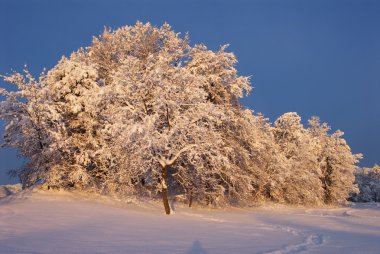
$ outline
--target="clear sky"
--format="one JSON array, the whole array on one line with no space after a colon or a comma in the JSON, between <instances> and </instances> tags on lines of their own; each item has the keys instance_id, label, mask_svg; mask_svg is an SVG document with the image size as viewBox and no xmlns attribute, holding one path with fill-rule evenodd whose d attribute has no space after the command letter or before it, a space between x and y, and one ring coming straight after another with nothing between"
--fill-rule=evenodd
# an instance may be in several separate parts
<instances>
[{"instance_id":1,"label":"clear sky","mask_svg":"<svg viewBox=\"0 0 380 254\"><path fill-rule=\"evenodd\" d=\"M340 129L345 132L345 137L354 153L363 153L365 157L359 165L370 166L380 161L380 1L372 0L363 1L339 0L264 0L196 1L178 0L168 1L76 0L0 0L0 74L8 73L12 69L20 71L26 62L32 73L37 75L43 67L52 68L63 55L68 55L80 47L89 45L93 36L101 33L105 26L115 28L127 25L133 25L138 20L160 26L166 21L178 32L189 32L192 43L204 43L213 50L226 43L231 45L229 49L235 53L239 61L237 68L242 75L252 75L254 89L249 97L242 100L244 105L258 112L262 112L272 121L285 112L294 111L300 114L305 121L315 114L331 125L333 130ZM4 172L20 164L20 160L12 151L0 150L0 184L11 182L5 176Z\"/></svg>"}]
</instances>

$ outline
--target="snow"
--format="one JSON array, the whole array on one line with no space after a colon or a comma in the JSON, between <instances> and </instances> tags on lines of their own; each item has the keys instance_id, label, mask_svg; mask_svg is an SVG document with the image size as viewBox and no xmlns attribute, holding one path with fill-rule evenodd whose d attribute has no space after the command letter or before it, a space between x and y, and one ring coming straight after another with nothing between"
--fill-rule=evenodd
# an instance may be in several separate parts
<instances>
[{"instance_id":1,"label":"snow","mask_svg":"<svg viewBox=\"0 0 380 254\"><path fill-rule=\"evenodd\" d=\"M123 201L90 194L62 191L50 191L35 189L20 192L0 199L0 253L182 253L186 254L239 253L269 253L273 254L296 253L378 253L380 246L380 205L375 203L359 204L341 208L302 208L274 205L257 208L233 209L188 208L180 205L173 204L174 213L168 216L164 214L163 206L159 203L128 200Z\"/></svg>"},{"instance_id":2,"label":"snow","mask_svg":"<svg viewBox=\"0 0 380 254\"><path fill-rule=\"evenodd\" d=\"M15 193L19 192L21 190L22 186L21 184L15 184L13 185L0 185L0 198L2 198Z\"/></svg>"}]
</instances>

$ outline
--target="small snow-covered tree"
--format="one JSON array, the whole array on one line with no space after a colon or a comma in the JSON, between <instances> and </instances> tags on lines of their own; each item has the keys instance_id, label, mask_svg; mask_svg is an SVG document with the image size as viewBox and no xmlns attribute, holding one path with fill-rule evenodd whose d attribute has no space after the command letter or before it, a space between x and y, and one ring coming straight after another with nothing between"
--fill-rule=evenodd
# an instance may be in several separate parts
<instances>
[{"instance_id":1,"label":"small snow-covered tree","mask_svg":"<svg viewBox=\"0 0 380 254\"><path fill-rule=\"evenodd\" d=\"M6 98L1 104L1 116L7 124L5 133L4 146L17 148L21 155L28 158L28 162L17 172L12 172L19 175L24 186L31 185L38 180L42 179L48 182L50 186L62 187L77 184L86 185L90 178L85 167L89 167L90 159L88 158L91 151L91 142L96 143L92 133L92 127L95 123L92 119L89 104L91 100L90 91L97 86L96 79L96 70L82 62L78 62L64 58L46 74L42 74L39 80L35 80L26 69L25 75L15 74L5 77L5 80L17 86L19 90L14 92L2 91Z\"/></svg>"},{"instance_id":2,"label":"small snow-covered tree","mask_svg":"<svg viewBox=\"0 0 380 254\"><path fill-rule=\"evenodd\" d=\"M18 170L11 172L12 175L18 175L24 186L30 185L41 178L41 172L45 170L46 158L43 154L50 142L48 138L48 127L43 121L44 107L42 98L40 98L38 92L46 85L45 80L46 78L45 73L42 73L37 81L25 68L23 74L15 73L7 76L3 76L4 80L14 85L17 89L9 91L0 88L0 95L4 98L0 103L0 118L5 121L4 142L1 147L17 148L19 155L29 159L26 164Z\"/></svg>"},{"instance_id":3,"label":"small snow-covered tree","mask_svg":"<svg viewBox=\"0 0 380 254\"><path fill-rule=\"evenodd\" d=\"M47 85L39 92L41 98L44 98L44 105L46 109L44 116L44 120L49 126L49 136L52 141L50 147L52 153L50 156L50 167L45 177L50 186L55 186L59 187L76 185L76 187L81 188L85 187L89 184L94 184L93 180L96 173L96 152L99 148L101 141L96 134L97 121L96 114L97 109L92 108L95 93L98 87L98 76L97 71L92 65L80 60L76 59L80 53L74 53L70 59L62 58L56 66L47 73L46 80Z\"/></svg>"}]
</instances>

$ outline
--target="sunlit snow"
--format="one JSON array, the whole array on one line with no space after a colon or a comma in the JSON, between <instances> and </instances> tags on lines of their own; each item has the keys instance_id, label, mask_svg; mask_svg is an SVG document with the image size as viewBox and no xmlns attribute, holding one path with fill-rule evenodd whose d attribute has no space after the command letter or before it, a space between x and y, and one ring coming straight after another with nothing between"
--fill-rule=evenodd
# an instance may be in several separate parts
<instances>
[{"instance_id":1,"label":"sunlit snow","mask_svg":"<svg viewBox=\"0 0 380 254\"><path fill-rule=\"evenodd\" d=\"M0 253L182 253L186 254L243 253L378 253L380 246L380 206L376 204L363 204L340 208L293 208L278 206L266 206L259 208L240 209L232 208L221 210L190 208L173 205L175 213L169 216L165 215L160 203L129 201L118 201L98 196L66 192L57 192L37 190L29 190L0 199Z\"/></svg>"}]
</instances>

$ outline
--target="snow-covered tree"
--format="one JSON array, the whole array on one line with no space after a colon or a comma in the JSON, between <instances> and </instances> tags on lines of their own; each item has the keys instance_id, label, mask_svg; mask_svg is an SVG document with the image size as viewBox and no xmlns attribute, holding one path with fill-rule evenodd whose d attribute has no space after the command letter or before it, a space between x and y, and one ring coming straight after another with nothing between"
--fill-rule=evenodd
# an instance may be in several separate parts
<instances>
[{"instance_id":1,"label":"snow-covered tree","mask_svg":"<svg viewBox=\"0 0 380 254\"><path fill-rule=\"evenodd\" d=\"M39 92L44 101L45 111L44 120L49 126L49 135L51 143L49 148L52 154L50 156L50 168L46 173L44 178L48 181L49 185L58 187L67 186L85 187L89 184L94 184L93 178L97 172L95 155L102 141L96 134L97 122L97 109L93 108L93 97L99 87L97 70L91 65L83 61L78 61L77 57L78 53L74 53L70 59L62 58L56 66L47 73L46 80L47 85Z\"/></svg>"},{"instance_id":2,"label":"snow-covered tree","mask_svg":"<svg viewBox=\"0 0 380 254\"><path fill-rule=\"evenodd\" d=\"M251 159L251 168L253 172L252 176L253 192L253 201L256 202L264 201L268 200L278 202L286 202L283 198L283 191L281 186L289 171L290 166L288 161L276 141L272 131L273 128L267 118L266 118L260 113L255 115L249 110L243 111L244 117L239 120L245 122L240 126L248 126L244 133L242 133L241 139L249 151Z\"/></svg>"},{"instance_id":3,"label":"snow-covered tree","mask_svg":"<svg viewBox=\"0 0 380 254\"><path fill-rule=\"evenodd\" d=\"M160 28L138 22L135 26L125 27L114 31L106 30L99 38L95 38L92 45L75 53L69 58L63 58L43 79L43 84L35 82L39 87L34 90L42 108L40 122L36 124L36 137L41 125L48 141L43 150L45 165L28 166L27 171L37 170L40 178L44 179L50 186L60 187L93 188L126 193L162 194L166 212L170 213L168 202L168 191L187 194L190 203L194 200L209 203L235 202L247 199L252 193L249 150L238 133L248 130L249 126L242 127L238 119L243 117L237 99L250 90L249 79L238 75L235 68L236 60L233 54L225 52L225 46L216 52L210 51L203 45L189 46L187 36L183 39L166 24ZM28 106L34 103L28 98L24 103ZM30 138L30 134L24 133L24 138ZM31 183L38 178L28 178ZM10 131L10 136L15 135L14 131Z\"/></svg>"},{"instance_id":4,"label":"snow-covered tree","mask_svg":"<svg viewBox=\"0 0 380 254\"><path fill-rule=\"evenodd\" d=\"M120 168L116 175L119 182L126 182L125 186L133 186L134 190L154 195L158 192L162 193L166 211L170 213L167 197L169 189L175 193L186 193L190 203L194 200L212 203L225 202L226 198L233 201L243 200L250 195L249 190L251 184L248 152L241 142L228 133L241 132L241 127L234 124L235 119L239 119L241 110L237 103L237 98L249 91L248 78L238 76L234 67L235 57L230 53L225 53L223 48L215 53L202 46L188 47L186 39L181 39L166 25L161 29L138 23L135 27L112 32L106 31L105 37L101 37L107 45L101 46L102 41L97 40L93 47L89 47L90 57L100 55L96 52L101 48L101 55L108 55L107 49L119 41L128 40L137 34L144 38L129 40L128 49L122 50L123 60L113 59L102 69L107 69L104 86L100 88L99 102L100 118L104 119L104 127L112 141L115 158ZM226 86L224 93L224 102L212 100L209 93L218 94L222 85ZM203 54L208 54L209 58L202 58ZM210 82L217 84L214 89Z\"/></svg>"},{"instance_id":5,"label":"snow-covered tree","mask_svg":"<svg viewBox=\"0 0 380 254\"><path fill-rule=\"evenodd\" d=\"M275 121L273 131L276 142L279 146L281 151L285 156L288 167L285 167L286 172L276 188L281 188L284 201L297 204L307 203L316 204L320 203L323 198L323 189L320 180L321 172L318 167L316 155L312 152L314 144L308 132L301 123L301 118L296 112L290 112L282 115Z\"/></svg>"},{"instance_id":6,"label":"snow-covered tree","mask_svg":"<svg viewBox=\"0 0 380 254\"><path fill-rule=\"evenodd\" d=\"M18 176L25 187L40 179L41 172L45 168L46 158L42 154L48 145L49 142L47 133L48 129L42 119L45 111L42 98L40 98L38 93L45 85L45 73L41 74L38 80L34 79L25 67L23 74L15 73L7 76L3 76L4 80L14 85L16 88L9 91L0 88L0 95L4 98L0 103L0 118L5 121L4 142L1 147L16 148L20 156L25 157L29 159L25 165L18 170L15 170L10 174Z\"/></svg>"},{"instance_id":7,"label":"snow-covered tree","mask_svg":"<svg viewBox=\"0 0 380 254\"><path fill-rule=\"evenodd\" d=\"M97 86L96 79L96 70L86 65L82 62L77 62L63 58L55 67L46 74L42 74L39 80L35 80L25 69L25 75L13 74L4 79L17 86L19 90L14 92L2 91L6 98L1 104L1 117L7 122L3 146L17 148L21 156L28 158L28 162L19 170L13 173L19 175L24 186L28 186L41 179L47 181L50 186L71 186L80 182L87 183L89 179L85 168L89 166L89 156L91 144L97 141L92 136L91 128L95 123L91 119L91 108L86 105L91 97L90 90Z\"/></svg>"},{"instance_id":8,"label":"snow-covered tree","mask_svg":"<svg viewBox=\"0 0 380 254\"><path fill-rule=\"evenodd\" d=\"M313 138L314 142L313 147L314 153L317 157L319 167L322 173L320 177L324 191L324 195L323 199L325 203L330 204L342 203L348 198L350 194L356 192L355 186L353 185L355 178L353 174L356 168L355 164L357 163L362 156L361 154L352 154L351 150L346 141L342 138L343 132L339 131L339 130L330 135L329 133L330 127L325 123L321 123L318 117L314 117L309 120L309 131Z\"/></svg>"}]
</instances>

